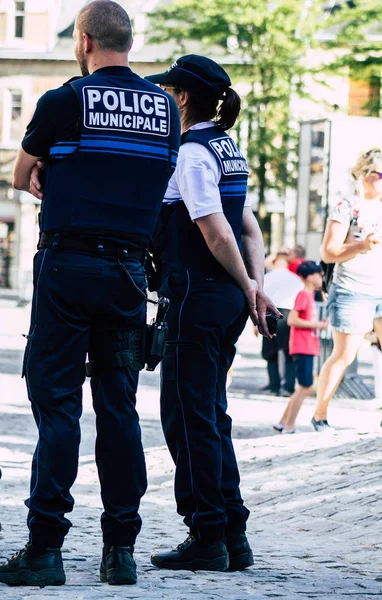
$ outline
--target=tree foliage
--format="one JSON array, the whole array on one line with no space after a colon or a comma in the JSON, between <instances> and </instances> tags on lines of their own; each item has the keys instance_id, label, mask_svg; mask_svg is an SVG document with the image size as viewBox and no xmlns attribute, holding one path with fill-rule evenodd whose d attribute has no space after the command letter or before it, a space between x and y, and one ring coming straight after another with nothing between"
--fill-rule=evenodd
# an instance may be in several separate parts
<instances>
[{"instance_id":1,"label":"tree foliage","mask_svg":"<svg viewBox=\"0 0 382 600\"><path fill-rule=\"evenodd\" d=\"M338 10L331 15L329 32L331 35L326 42L327 47L333 49L342 49L335 59L326 65L326 71L345 74L349 74L355 80L370 82L376 93L371 98L369 103L364 107L371 116L380 116L381 108L380 90L381 86L382 60L382 0L359 0L355 2L347 2Z\"/></svg>"},{"instance_id":2,"label":"tree foliage","mask_svg":"<svg viewBox=\"0 0 382 600\"><path fill-rule=\"evenodd\" d=\"M202 0L176 0L170 4L160 5L152 19L151 42L172 42L176 57L189 51L188 41L196 41L208 49L206 53L226 66L234 82L243 81L247 83L248 92L244 95L240 122L236 129L239 140L245 148L251 170L251 185L258 190L260 207L264 202L266 189L274 188L282 195L287 186L294 184L295 172L289 159L297 148L297 132L291 116L291 97L307 95L305 84L307 73L313 71L306 62L307 49L323 43L332 47L341 44L345 50L339 62L329 64L328 69L336 70L362 64L362 47L364 60L370 60L372 44L363 47L366 28L382 14L372 7L381 0L359 0L359 6L354 9L346 8L324 13L322 0ZM319 32L328 28L334 28L329 41L321 42ZM363 15L361 5L369 4L367 15ZM359 44L355 47L354 40L359 40ZM321 71L316 69L316 76Z\"/></svg>"}]
</instances>

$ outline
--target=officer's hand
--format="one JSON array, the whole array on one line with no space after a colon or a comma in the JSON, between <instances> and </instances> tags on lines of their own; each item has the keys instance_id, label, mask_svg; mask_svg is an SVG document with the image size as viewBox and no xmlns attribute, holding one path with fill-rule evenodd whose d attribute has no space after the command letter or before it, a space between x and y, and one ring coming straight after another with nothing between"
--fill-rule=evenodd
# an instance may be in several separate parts
<instances>
[{"instance_id":1,"label":"officer's hand","mask_svg":"<svg viewBox=\"0 0 382 600\"><path fill-rule=\"evenodd\" d=\"M30 188L29 190L31 194L40 200L44 199L43 198L43 192L42 185L40 180L41 174L45 169L45 161L38 161L31 171L30 182Z\"/></svg>"},{"instance_id":2,"label":"officer's hand","mask_svg":"<svg viewBox=\"0 0 382 600\"><path fill-rule=\"evenodd\" d=\"M266 314L269 313L275 314L279 318L283 318L283 316L278 310L268 296L262 291L257 291L257 310L259 322L259 330L260 334L269 339L271 339L276 336L269 333L267 324L266 319Z\"/></svg>"},{"instance_id":3,"label":"officer's hand","mask_svg":"<svg viewBox=\"0 0 382 600\"><path fill-rule=\"evenodd\" d=\"M245 295L249 308L250 317L255 326L259 326L259 322L256 305L256 301L258 286L255 280L250 279L251 286L245 291Z\"/></svg>"}]
</instances>

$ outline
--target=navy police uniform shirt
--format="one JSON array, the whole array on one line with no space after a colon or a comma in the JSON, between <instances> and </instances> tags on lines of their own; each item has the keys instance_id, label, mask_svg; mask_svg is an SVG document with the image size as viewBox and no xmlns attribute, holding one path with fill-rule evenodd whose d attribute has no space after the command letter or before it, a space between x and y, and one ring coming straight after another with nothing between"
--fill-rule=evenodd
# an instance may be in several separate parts
<instances>
[{"instance_id":1,"label":"navy police uniform shirt","mask_svg":"<svg viewBox=\"0 0 382 600\"><path fill-rule=\"evenodd\" d=\"M211 214L222 212L230 224L240 249L244 206L248 206L247 191L248 165L231 137L213 122L203 122L193 126L183 135L176 170L170 181L164 198L159 231L166 230L166 235L157 237L156 243L162 261L165 265L163 269L187 269L195 273L205 273L211 276L227 277L227 273L214 257L209 249L199 228L193 221Z\"/></svg>"},{"instance_id":2,"label":"navy police uniform shirt","mask_svg":"<svg viewBox=\"0 0 382 600\"><path fill-rule=\"evenodd\" d=\"M38 100L36 109L27 129L21 145L25 152L33 156L40 157L46 159L49 157L49 150L52 145L59 141L79 141L81 128L80 123L80 107L77 99L72 89L69 85L65 85L60 88L48 91Z\"/></svg>"},{"instance_id":3,"label":"navy police uniform shirt","mask_svg":"<svg viewBox=\"0 0 382 600\"><path fill-rule=\"evenodd\" d=\"M62 87L48 92L41 98L22 142L23 150L32 155L47 159L46 180L40 223L41 231L54 231L128 238L136 234L146 241L150 239L167 183L174 170L180 142L179 114L173 98L152 84L142 79L127 67L105 67L84 78L75 78Z\"/></svg>"}]
</instances>

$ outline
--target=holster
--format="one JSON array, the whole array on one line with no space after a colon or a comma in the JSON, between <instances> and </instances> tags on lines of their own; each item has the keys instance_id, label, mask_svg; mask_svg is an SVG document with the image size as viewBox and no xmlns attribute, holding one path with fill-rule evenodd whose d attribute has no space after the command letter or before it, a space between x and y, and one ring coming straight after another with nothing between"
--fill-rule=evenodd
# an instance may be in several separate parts
<instances>
[{"instance_id":1,"label":"holster","mask_svg":"<svg viewBox=\"0 0 382 600\"><path fill-rule=\"evenodd\" d=\"M160 363L164 356L166 347L166 343L168 332L168 324L155 322L146 326L146 333L145 356L144 361L146 365L146 370L150 371L154 371L157 365Z\"/></svg>"},{"instance_id":2,"label":"holster","mask_svg":"<svg viewBox=\"0 0 382 600\"><path fill-rule=\"evenodd\" d=\"M134 370L138 371L144 368L146 340L146 325L142 327L123 332L116 331L112 332L107 336L109 341L122 341L127 342L128 348L109 354L105 354L94 359L91 358L86 365L86 376L91 377L97 376L105 372L111 370L129 367Z\"/></svg>"},{"instance_id":3,"label":"holster","mask_svg":"<svg viewBox=\"0 0 382 600\"><path fill-rule=\"evenodd\" d=\"M122 350L90 360L86 365L86 375L89 377L97 376L106 371L128 367L136 371L144 369L146 364L146 370L150 371L154 371L156 367L163 358L165 353L168 328L165 322L165 317L169 306L169 302L167 298L160 298L158 304L158 313L156 319L150 324L146 324L142 327L133 329L123 332L115 331L105 335L109 341L124 341L128 347Z\"/></svg>"}]
</instances>

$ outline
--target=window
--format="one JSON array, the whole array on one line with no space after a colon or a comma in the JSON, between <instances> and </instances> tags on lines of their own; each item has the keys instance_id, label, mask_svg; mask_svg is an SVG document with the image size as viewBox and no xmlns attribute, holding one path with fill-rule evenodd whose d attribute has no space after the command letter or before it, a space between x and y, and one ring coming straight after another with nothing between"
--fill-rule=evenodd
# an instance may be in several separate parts
<instances>
[{"instance_id":1,"label":"window","mask_svg":"<svg viewBox=\"0 0 382 600\"><path fill-rule=\"evenodd\" d=\"M325 227L326 211L325 184L325 122L312 123L311 130L311 154L310 169L309 192L309 217L308 230L311 232L317 232L322 233Z\"/></svg>"},{"instance_id":2,"label":"window","mask_svg":"<svg viewBox=\"0 0 382 600\"><path fill-rule=\"evenodd\" d=\"M10 117L11 115L10 124L10 141L15 141L19 142L22 134L21 127L22 98L22 94L20 90L10 90Z\"/></svg>"},{"instance_id":3,"label":"window","mask_svg":"<svg viewBox=\"0 0 382 600\"><path fill-rule=\"evenodd\" d=\"M23 1L15 0L15 38L24 38L24 30L25 10L25 2Z\"/></svg>"},{"instance_id":4,"label":"window","mask_svg":"<svg viewBox=\"0 0 382 600\"><path fill-rule=\"evenodd\" d=\"M350 78L349 93L349 99L348 114L354 116L380 117L381 108L381 93L382 89L381 78L372 74L368 74L366 68L363 71L363 78L356 74L355 76Z\"/></svg>"}]
</instances>

